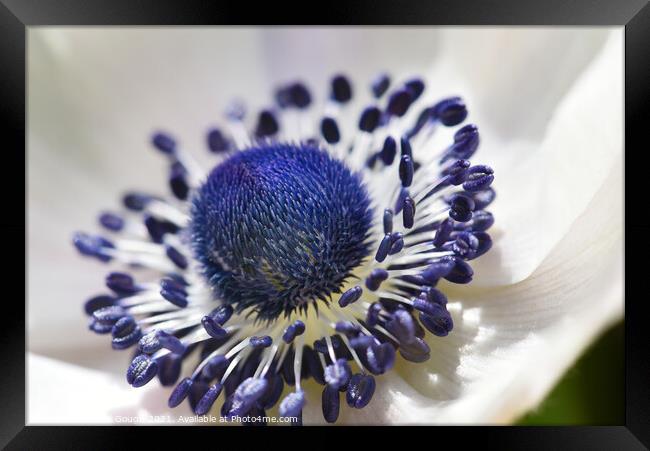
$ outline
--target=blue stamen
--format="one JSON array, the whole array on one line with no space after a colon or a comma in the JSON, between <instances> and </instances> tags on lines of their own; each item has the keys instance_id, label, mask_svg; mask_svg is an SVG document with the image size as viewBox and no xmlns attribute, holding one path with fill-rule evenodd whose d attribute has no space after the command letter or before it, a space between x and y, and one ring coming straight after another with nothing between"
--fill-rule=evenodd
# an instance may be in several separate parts
<instances>
[{"instance_id":1,"label":"blue stamen","mask_svg":"<svg viewBox=\"0 0 650 451\"><path fill-rule=\"evenodd\" d=\"M133 359L127 371L126 378L128 383L134 387L139 387L143 386L153 379L157 374L159 368L157 362L153 359L146 355L140 354Z\"/></svg>"},{"instance_id":2,"label":"blue stamen","mask_svg":"<svg viewBox=\"0 0 650 451\"><path fill-rule=\"evenodd\" d=\"M177 145L175 140L169 135L165 133L161 132L156 132L152 137L151 141L154 147L164 154L171 155L175 153Z\"/></svg>"},{"instance_id":3,"label":"blue stamen","mask_svg":"<svg viewBox=\"0 0 650 451\"><path fill-rule=\"evenodd\" d=\"M230 150L230 143L221 130L217 128L212 128L214 129L209 130L206 137L207 144L210 151L214 153L221 153Z\"/></svg>"},{"instance_id":4,"label":"blue stamen","mask_svg":"<svg viewBox=\"0 0 650 451\"><path fill-rule=\"evenodd\" d=\"M345 307L357 301L361 297L363 290L361 286L356 286L351 288L342 294L339 300L339 304L341 307Z\"/></svg>"},{"instance_id":5,"label":"blue stamen","mask_svg":"<svg viewBox=\"0 0 650 451\"><path fill-rule=\"evenodd\" d=\"M321 132L323 136L327 143L332 144L337 144L340 140L340 134L338 126L335 119L328 117L324 117L321 122Z\"/></svg>"},{"instance_id":6,"label":"blue stamen","mask_svg":"<svg viewBox=\"0 0 650 451\"><path fill-rule=\"evenodd\" d=\"M359 373L352 376L346 395L346 400L349 406L358 409L364 408L370 401L374 393L376 384L373 376L361 374Z\"/></svg>"},{"instance_id":7,"label":"blue stamen","mask_svg":"<svg viewBox=\"0 0 650 451\"><path fill-rule=\"evenodd\" d=\"M331 84L331 91L330 98L335 101L342 104L346 103L350 101L352 97L352 88L350 82L347 77L341 75L337 75L332 79Z\"/></svg>"}]
</instances>

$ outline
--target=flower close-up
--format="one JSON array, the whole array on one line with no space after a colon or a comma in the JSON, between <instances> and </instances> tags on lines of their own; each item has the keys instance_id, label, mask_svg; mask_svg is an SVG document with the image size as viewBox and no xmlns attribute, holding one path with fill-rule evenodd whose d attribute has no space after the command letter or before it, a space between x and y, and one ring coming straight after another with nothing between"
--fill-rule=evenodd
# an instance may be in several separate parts
<instances>
[{"instance_id":1,"label":"flower close-up","mask_svg":"<svg viewBox=\"0 0 650 451\"><path fill-rule=\"evenodd\" d=\"M601 332L622 318L622 33L614 29L342 29L338 28L142 29L43 28L29 31L29 234L28 420L33 423L200 423L205 416L221 417L228 424L508 424L538 406L566 370Z\"/></svg>"}]
</instances>

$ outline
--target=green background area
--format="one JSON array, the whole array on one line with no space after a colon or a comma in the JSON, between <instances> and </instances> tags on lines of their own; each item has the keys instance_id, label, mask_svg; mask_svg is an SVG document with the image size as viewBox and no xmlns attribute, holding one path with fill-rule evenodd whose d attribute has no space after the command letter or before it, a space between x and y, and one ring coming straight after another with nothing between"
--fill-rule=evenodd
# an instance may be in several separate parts
<instances>
[{"instance_id":1,"label":"green background area","mask_svg":"<svg viewBox=\"0 0 650 451\"><path fill-rule=\"evenodd\" d=\"M605 332L566 373L547 398L536 410L524 416L515 424L522 425L605 425L624 424L625 418L624 389L624 326L622 321Z\"/></svg>"}]
</instances>

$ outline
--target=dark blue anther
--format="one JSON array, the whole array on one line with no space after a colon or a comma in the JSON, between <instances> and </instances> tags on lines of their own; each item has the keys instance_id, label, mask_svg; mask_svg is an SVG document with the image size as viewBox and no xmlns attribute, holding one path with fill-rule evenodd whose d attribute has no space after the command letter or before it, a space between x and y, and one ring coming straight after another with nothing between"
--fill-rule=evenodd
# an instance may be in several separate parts
<instances>
[{"instance_id":1,"label":"dark blue anther","mask_svg":"<svg viewBox=\"0 0 650 451\"><path fill-rule=\"evenodd\" d=\"M331 89L330 98L335 101L339 103L346 103L351 100L352 96L352 88L348 78L343 75L338 75L332 78L331 85Z\"/></svg>"},{"instance_id":2,"label":"dark blue anther","mask_svg":"<svg viewBox=\"0 0 650 451\"><path fill-rule=\"evenodd\" d=\"M220 394L223 388L222 384L214 383L203 396L198 403L194 410L197 415L203 415L207 413L212 407L214 403Z\"/></svg>"},{"instance_id":3,"label":"dark blue anther","mask_svg":"<svg viewBox=\"0 0 650 451\"><path fill-rule=\"evenodd\" d=\"M470 166L470 161L462 159L461 160L457 160L443 170L441 174L445 176L445 183L448 185L452 185L457 186L463 183L467 178L467 170Z\"/></svg>"},{"instance_id":4,"label":"dark blue anther","mask_svg":"<svg viewBox=\"0 0 650 451\"><path fill-rule=\"evenodd\" d=\"M209 389L209 384L199 379L195 379L193 383L188 394L188 400L191 408L194 413L200 400L203 396Z\"/></svg>"},{"instance_id":5,"label":"dark blue anther","mask_svg":"<svg viewBox=\"0 0 650 451\"><path fill-rule=\"evenodd\" d=\"M388 103L386 110L389 115L393 116L402 117L408 110L412 102L410 93L408 89L399 89L391 94L389 98Z\"/></svg>"},{"instance_id":6,"label":"dark blue anther","mask_svg":"<svg viewBox=\"0 0 650 451\"><path fill-rule=\"evenodd\" d=\"M160 288L171 291L179 291L183 294L187 296L187 292L184 290L187 286L187 282L184 283L178 280L171 277L165 277L164 279L160 279Z\"/></svg>"},{"instance_id":7,"label":"dark blue anther","mask_svg":"<svg viewBox=\"0 0 650 451\"><path fill-rule=\"evenodd\" d=\"M303 334L305 330L305 324L299 320L295 320L292 324L288 326L285 330L282 338L285 343L290 343L298 336Z\"/></svg>"},{"instance_id":8,"label":"dark blue anther","mask_svg":"<svg viewBox=\"0 0 650 451\"><path fill-rule=\"evenodd\" d=\"M472 196L475 202L475 210L482 210L492 203L496 197L496 193L493 188L489 188L483 191L472 193Z\"/></svg>"},{"instance_id":9,"label":"dark blue anther","mask_svg":"<svg viewBox=\"0 0 650 451\"><path fill-rule=\"evenodd\" d=\"M408 229L412 228L414 224L415 212L416 209L414 200L408 195L403 202L403 226Z\"/></svg>"},{"instance_id":10,"label":"dark blue anther","mask_svg":"<svg viewBox=\"0 0 650 451\"><path fill-rule=\"evenodd\" d=\"M379 344L375 342L370 345L366 350L366 361L369 369L374 374L383 374L394 366L396 354L395 348L391 343L387 342Z\"/></svg>"},{"instance_id":11,"label":"dark blue anther","mask_svg":"<svg viewBox=\"0 0 650 451\"><path fill-rule=\"evenodd\" d=\"M280 416L285 418L292 417L297 417L301 415L303 408L305 404L305 397L303 391L297 391L289 394L281 401L279 408L279 412Z\"/></svg>"},{"instance_id":12,"label":"dark blue anther","mask_svg":"<svg viewBox=\"0 0 650 451\"><path fill-rule=\"evenodd\" d=\"M340 406L340 394L339 390L328 385L325 385L322 394L322 401L321 405L324 419L329 423L335 423L338 418L339 414Z\"/></svg>"},{"instance_id":13,"label":"dark blue anther","mask_svg":"<svg viewBox=\"0 0 650 451\"><path fill-rule=\"evenodd\" d=\"M229 333L225 329L220 326L216 321L209 316L204 316L201 321L202 324L207 333L212 337L217 339L225 337Z\"/></svg>"},{"instance_id":14,"label":"dark blue anther","mask_svg":"<svg viewBox=\"0 0 650 451\"><path fill-rule=\"evenodd\" d=\"M432 262L420 275L426 282L432 285L435 285L439 279L444 277L448 275L453 269L455 265L455 259L450 256L444 256Z\"/></svg>"},{"instance_id":15,"label":"dark blue anther","mask_svg":"<svg viewBox=\"0 0 650 451\"><path fill-rule=\"evenodd\" d=\"M371 291L376 291L384 281L388 278L389 274L385 269L381 268L376 268L371 271L370 275L366 278L365 283L366 287Z\"/></svg>"},{"instance_id":16,"label":"dark blue anther","mask_svg":"<svg viewBox=\"0 0 650 451\"><path fill-rule=\"evenodd\" d=\"M151 215L145 214L144 219L144 224L153 242L157 243L159 244L163 242L163 238L166 233L175 233L179 229L171 223L166 221L162 221L157 219Z\"/></svg>"},{"instance_id":17,"label":"dark blue anther","mask_svg":"<svg viewBox=\"0 0 650 451\"><path fill-rule=\"evenodd\" d=\"M162 132L158 132L153 134L151 141L154 147L155 147L161 152L168 155L171 155L175 153L177 144L175 140L169 135Z\"/></svg>"},{"instance_id":18,"label":"dark blue anther","mask_svg":"<svg viewBox=\"0 0 650 451\"><path fill-rule=\"evenodd\" d=\"M107 287L116 293L122 295L128 295L133 294L141 290L135 283L133 277L126 273L118 272L112 272L107 275L105 282Z\"/></svg>"},{"instance_id":19,"label":"dark blue anther","mask_svg":"<svg viewBox=\"0 0 650 451\"><path fill-rule=\"evenodd\" d=\"M113 325L108 323L102 323L97 321L93 318L91 318L91 319L88 326L89 330L90 330L98 334L107 334L111 332L112 330Z\"/></svg>"},{"instance_id":20,"label":"dark blue anther","mask_svg":"<svg viewBox=\"0 0 650 451\"><path fill-rule=\"evenodd\" d=\"M249 377L239 384L233 395L232 404L228 416L244 416L264 394L268 387L268 379Z\"/></svg>"},{"instance_id":21,"label":"dark blue anther","mask_svg":"<svg viewBox=\"0 0 650 451\"><path fill-rule=\"evenodd\" d=\"M453 321L450 314L445 307L438 304L432 304L433 307L431 312L423 313L419 313L419 321L425 328L435 335L441 337L447 336L449 332L453 329Z\"/></svg>"},{"instance_id":22,"label":"dark blue anther","mask_svg":"<svg viewBox=\"0 0 650 451\"><path fill-rule=\"evenodd\" d=\"M477 236L470 232L463 231L455 234L454 241L447 247L456 255L465 259L471 259L475 256L480 244Z\"/></svg>"},{"instance_id":23,"label":"dark blue anther","mask_svg":"<svg viewBox=\"0 0 650 451\"><path fill-rule=\"evenodd\" d=\"M399 353L404 359L412 362L419 363L426 361L430 358L430 349L426 342L419 337L415 337L410 343L406 344L400 344Z\"/></svg>"},{"instance_id":24,"label":"dark blue anther","mask_svg":"<svg viewBox=\"0 0 650 451\"><path fill-rule=\"evenodd\" d=\"M127 382L135 388L143 386L153 379L157 375L159 367L156 361L148 356L143 354L140 354L133 359L127 370L126 377Z\"/></svg>"},{"instance_id":25,"label":"dark blue anther","mask_svg":"<svg viewBox=\"0 0 650 451\"><path fill-rule=\"evenodd\" d=\"M347 361L344 359L337 359L337 361L326 367L324 373L325 380L328 384L337 389L347 384L349 380L351 375L351 371Z\"/></svg>"},{"instance_id":26,"label":"dark blue anther","mask_svg":"<svg viewBox=\"0 0 650 451\"><path fill-rule=\"evenodd\" d=\"M494 179L493 171L490 167L483 165L478 165L469 168L467 171L467 180L463 184L464 189L469 192L476 192L485 190L489 188Z\"/></svg>"},{"instance_id":27,"label":"dark blue anther","mask_svg":"<svg viewBox=\"0 0 650 451\"><path fill-rule=\"evenodd\" d=\"M175 197L181 200L186 200L189 192L189 185L187 181L187 171L183 165L179 162L176 162L171 165L170 169L169 180L169 185L171 190Z\"/></svg>"},{"instance_id":28,"label":"dark blue anther","mask_svg":"<svg viewBox=\"0 0 650 451\"><path fill-rule=\"evenodd\" d=\"M410 343L415 337L415 324L413 318L410 313L404 309L400 308L391 314L390 318L385 325L386 329L402 343Z\"/></svg>"},{"instance_id":29,"label":"dark blue anther","mask_svg":"<svg viewBox=\"0 0 650 451\"><path fill-rule=\"evenodd\" d=\"M450 158L459 159L468 159L476 152L480 140L477 126L473 124L468 124L459 129L454 135L454 142L447 151L443 159L443 162Z\"/></svg>"},{"instance_id":30,"label":"dark blue anther","mask_svg":"<svg viewBox=\"0 0 650 451\"><path fill-rule=\"evenodd\" d=\"M269 387L263 396L259 401L259 404L265 409L270 409L276 404L280 397L283 391L284 387L284 382L282 378L279 374L275 373L269 376Z\"/></svg>"},{"instance_id":31,"label":"dark blue anther","mask_svg":"<svg viewBox=\"0 0 650 451\"><path fill-rule=\"evenodd\" d=\"M216 153L220 153L228 151L230 147L230 142L225 136L219 128L213 128L208 131L206 138L208 147L211 152Z\"/></svg>"},{"instance_id":32,"label":"dark blue anther","mask_svg":"<svg viewBox=\"0 0 650 451\"><path fill-rule=\"evenodd\" d=\"M406 137L412 138L418 134L424 127L428 123L432 120L433 112L433 107L427 107L422 110L419 115L413 127L407 132Z\"/></svg>"},{"instance_id":33,"label":"dark blue anther","mask_svg":"<svg viewBox=\"0 0 650 451\"><path fill-rule=\"evenodd\" d=\"M272 338L269 336L259 336L261 337L252 336L249 340L250 346L254 348L265 348L269 347L272 343Z\"/></svg>"},{"instance_id":34,"label":"dark blue anther","mask_svg":"<svg viewBox=\"0 0 650 451\"><path fill-rule=\"evenodd\" d=\"M453 268L444 278L449 281L453 283L462 284L466 284L472 281L473 275L473 271L469 264L460 258L456 257L452 257L455 263Z\"/></svg>"},{"instance_id":35,"label":"dark blue anther","mask_svg":"<svg viewBox=\"0 0 650 451\"><path fill-rule=\"evenodd\" d=\"M229 364L229 360L223 355L216 355L210 358L201 371L202 376L207 380L211 380L222 377L226 370Z\"/></svg>"},{"instance_id":36,"label":"dark blue anther","mask_svg":"<svg viewBox=\"0 0 650 451\"><path fill-rule=\"evenodd\" d=\"M487 233L483 232L474 232L473 234L478 240L478 247L471 256L466 257L467 260L474 259L486 253L492 246L492 239Z\"/></svg>"},{"instance_id":37,"label":"dark blue anther","mask_svg":"<svg viewBox=\"0 0 650 451\"><path fill-rule=\"evenodd\" d=\"M343 293L339 299L339 304L341 307L345 307L357 301L362 296L363 290L361 286L356 286L349 289Z\"/></svg>"},{"instance_id":38,"label":"dark blue anther","mask_svg":"<svg viewBox=\"0 0 650 451\"><path fill-rule=\"evenodd\" d=\"M410 141L406 136L402 136L400 139L400 143L401 155L403 156L407 155L412 158L413 158L412 152L412 148L410 142Z\"/></svg>"},{"instance_id":39,"label":"dark blue anther","mask_svg":"<svg viewBox=\"0 0 650 451\"><path fill-rule=\"evenodd\" d=\"M405 84L406 89L409 91L411 98L411 103L415 102L419 98L423 92L425 88L424 82L420 79L416 78L414 79L408 80Z\"/></svg>"},{"instance_id":40,"label":"dark blue anther","mask_svg":"<svg viewBox=\"0 0 650 451\"><path fill-rule=\"evenodd\" d=\"M401 158L399 168L399 176L403 187L408 187L412 184L413 178L414 169L413 162L412 158L408 155L403 155Z\"/></svg>"},{"instance_id":41,"label":"dark blue anther","mask_svg":"<svg viewBox=\"0 0 650 451\"><path fill-rule=\"evenodd\" d=\"M175 385L181 375L183 356L169 353L163 356L158 359L159 367L158 377L161 385L166 387Z\"/></svg>"},{"instance_id":42,"label":"dark blue anther","mask_svg":"<svg viewBox=\"0 0 650 451\"><path fill-rule=\"evenodd\" d=\"M274 96L276 104L282 109L285 109L291 106L292 104L289 88L284 86L277 89Z\"/></svg>"},{"instance_id":43,"label":"dark blue anther","mask_svg":"<svg viewBox=\"0 0 650 451\"><path fill-rule=\"evenodd\" d=\"M165 250L167 256L178 268L182 269L186 269L188 265L187 258L176 249L172 246L166 245Z\"/></svg>"},{"instance_id":44,"label":"dark blue anther","mask_svg":"<svg viewBox=\"0 0 650 451\"><path fill-rule=\"evenodd\" d=\"M114 213L108 212L103 212L99 217L99 223L105 228L112 231L117 232L122 230L124 226L124 219L118 215Z\"/></svg>"},{"instance_id":45,"label":"dark blue anther","mask_svg":"<svg viewBox=\"0 0 650 451\"><path fill-rule=\"evenodd\" d=\"M371 133L377 128L381 116L381 112L376 106L371 106L364 109L359 120L359 130L366 132Z\"/></svg>"},{"instance_id":46,"label":"dark blue anther","mask_svg":"<svg viewBox=\"0 0 650 451\"><path fill-rule=\"evenodd\" d=\"M348 389L346 393L346 400L349 406L354 408L361 409L368 405L375 391L376 384L373 376L359 373L351 377Z\"/></svg>"},{"instance_id":47,"label":"dark blue anther","mask_svg":"<svg viewBox=\"0 0 650 451\"><path fill-rule=\"evenodd\" d=\"M361 335L352 338L348 341L350 342L350 346L357 350L361 350L365 352L365 350L375 342L375 338L371 336L365 335Z\"/></svg>"},{"instance_id":48,"label":"dark blue anther","mask_svg":"<svg viewBox=\"0 0 650 451\"><path fill-rule=\"evenodd\" d=\"M112 327L119 319L127 315L126 311L122 307L118 305L114 305L101 308L96 310L92 313L92 317L94 321L100 324Z\"/></svg>"},{"instance_id":49,"label":"dark blue anther","mask_svg":"<svg viewBox=\"0 0 650 451\"><path fill-rule=\"evenodd\" d=\"M397 149L396 142L394 138L390 136L387 136L384 141L382 149L380 153L380 157L386 166L392 165L396 155Z\"/></svg>"},{"instance_id":50,"label":"dark blue anther","mask_svg":"<svg viewBox=\"0 0 650 451\"><path fill-rule=\"evenodd\" d=\"M450 207L449 216L453 219L460 222L465 222L469 221L472 217L473 210L475 209L475 204L473 199L467 195L461 194L460 193L452 196L449 201Z\"/></svg>"},{"instance_id":51,"label":"dark blue anther","mask_svg":"<svg viewBox=\"0 0 650 451\"><path fill-rule=\"evenodd\" d=\"M413 299L413 308L423 313L431 315L435 315L444 304L429 301L426 296L420 296Z\"/></svg>"},{"instance_id":52,"label":"dark blue anther","mask_svg":"<svg viewBox=\"0 0 650 451\"><path fill-rule=\"evenodd\" d=\"M469 229L475 232L483 232L489 229L494 223L494 218L491 212L480 210L478 211L474 211L471 221L468 223Z\"/></svg>"},{"instance_id":53,"label":"dark blue anther","mask_svg":"<svg viewBox=\"0 0 650 451\"><path fill-rule=\"evenodd\" d=\"M361 331L360 326L356 324L349 321L338 321L335 326L335 330L340 333L342 333L348 336L352 336L356 335Z\"/></svg>"},{"instance_id":54,"label":"dark blue anther","mask_svg":"<svg viewBox=\"0 0 650 451\"><path fill-rule=\"evenodd\" d=\"M187 377L182 380L178 384L172 392L168 400L168 406L171 408L177 407L188 395L193 384L193 380Z\"/></svg>"},{"instance_id":55,"label":"dark blue anther","mask_svg":"<svg viewBox=\"0 0 650 451\"><path fill-rule=\"evenodd\" d=\"M371 88L373 94L375 98L381 97L388 89L390 85L390 79L388 75L383 73L378 75L372 83Z\"/></svg>"},{"instance_id":56,"label":"dark blue anther","mask_svg":"<svg viewBox=\"0 0 650 451\"><path fill-rule=\"evenodd\" d=\"M382 305L378 302L373 302L368 308L366 315L366 323L371 327L377 326L379 319L379 315L382 309Z\"/></svg>"},{"instance_id":57,"label":"dark blue anther","mask_svg":"<svg viewBox=\"0 0 650 451\"><path fill-rule=\"evenodd\" d=\"M464 101L459 97L454 97L445 99L437 103L434 107L434 115L444 126L454 126L464 121L468 113Z\"/></svg>"},{"instance_id":58,"label":"dark blue anther","mask_svg":"<svg viewBox=\"0 0 650 451\"><path fill-rule=\"evenodd\" d=\"M112 306L116 303L117 299L112 296L108 295L99 295L91 298L87 300L84 304L84 310L87 315L92 315L94 311L98 310L102 308Z\"/></svg>"},{"instance_id":59,"label":"dark blue anther","mask_svg":"<svg viewBox=\"0 0 650 451\"><path fill-rule=\"evenodd\" d=\"M189 286L189 284L183 276L177 273L170 273L167 275L169 279L165 279L176 283L176 286L180 289L184 289L184 288Z\"/></svg>"},{"instance_id":60,"label":"dark blue anther","mask_svg":"<svg viewBox=\"0 0 650 451\"><path fill-rule=\"evenodd\" d=\"M276 134L279 130L279 125L275 116L271 111L267 110L263 110L259 113L257 125L255 131L255 135L259 138L271 136Z\"/></svg>"},{"instance_id":61,"label":"dark blue anther","mask_svg":"<svg viewBox=\"0 0 650 451\"><path fill-rule=\"evenodd\" d=\"M114 245L106 239L100 236L92 236L82 232L76 232L73 236L73 243L76 248L82 255L94 257L104 262L110 261L112 257L104 254L103 249L110 248L114 248Z\"/></svg>"},{"instance_id":62,"label":"dark blue anther","mask_svg":"<svg viewBox=\"0 0 650 451\"><path fill-rule=\"evenodd\" d=\"M389 255L394 255L398 253L403 249L404 245L404 238L402 232L395 232L391 234L391 243L390 248Z\"/></svg>"},{"instance_id":63,"label":"dark blue anther","mask_svg":"<svg viewBox=\"0 0 650 451\"><path fill-rule=\"evenodd\" d=\"M179 289L172 285L167 286L163 284L160 293L163 298L173 304L181 308L186 308L189 302L187 294L184 289Z\"/></svg>"},{"instance_id":64,"label":"dark blue anther","mask_svg":"<svg viewBox=\"0 0 650 451\"><path fill-rule=\"evenodd\" d=\"M151 201L155 199L153 196L147 194L135 192L131 192L124 195L122 199L123 205L128 209L134 211L142 211Z\"/></svg>"},{"instance_id":65,"label":"dark blue anther","mask_svg":"<svg viewBox=\"0 0 650 451\"><path fill-rule=\"evenodd\" d=\"M383 219L383 226L384 234L388 234L392 233L393 229L393 217L394 215L392 210L390 209L386 209L384 210Z\"/></svg>"},{"instance_id":66,"label":"dark blue anther","mask_svg":"<svg viewBox=\"0 0 650 451\"><path fill-rule=\"evenodd\" d=\"M325 385L324 372L318 355L316 351L309 346L305 346L303 350L302 364L301 373L301 377L304 373L304 377L311 377L320 385Z\"/></svg>"},{"instance_id":67,"label":"dark blue anther","mask_svg":"<svg viewBox=\"0 0 650 451\"><path fill-rule=\"evenodd\" d=\"M445 295L439 290L433 287L425 286L422 287L422 291L418 297L418 299L426 300L428 302L437 303L441 305L447 305L447 299ZM417 309L415 305L413 306Z\"/></svg>"},{"instance_id":68,"label":"dark blue anther","mask_svg":"<svg viewBox=\"0 0 650 451\"><path fill-rule=\"evenodd\" d=\"M399 214L402 210L404 205L404 202L407 197L409 197L409 191L407 188L401 187L400 190L395 206L394 211L395 214Z\"/></svg>"},{"instance_id":69,"label":"dark blue anther","mask_svg":"<svg viewBox=\"0 0 650 451\"><path fill-rule=\"evenodd\" d=\"M232 316L234 312L233 306L227 304L223 304L212 311L209 316L220 325L224 325Z\"/></svg>"},{"instance_id":70,"label":"dark blue anther","mask_svg":"<svg viewBox=\"0 0 650 451\"><path fill-rule=\"evenodd\" d=\"M126 316L119 319L112 328L112 348L118 350L126 349L136 344L142 335L142 331L138 326L135 320L130 316Z\"/></svg>"},{"instance_id":71,"label":"dark blue anther","mask_svg":"<svg viewBox=\"0 0 650 451\"><path fill-rule=\"evenodd\" d=\"M340 140L340 135L339 128L335 119L330 117L324 117L321 122L321 132L323 136L327 143L332 144L337 144Z\"/></svg>"},{"instance_id":72,"label":"dark blue anther","mask_svg":"<svg viewBox=\"0 0 650 451\"><path fill-rule=\"evenodd\" d=\"M289 105L301 109L306 109L310 105L312 100L311 95L309 91L305 85L299 82L297 82L290 85L286 88L286 94L288 97Z\"/></svg>"},{"instance_id":73,"label":"dark blue anther","mask_svg":"<svg viewBox=\"0 0 650 451\"><path fill-rule=\"evenodd\" d=\"M177 337L162 330L155 330L144 335L139 341L139 350L146 354L152 354L163 348L170 350L173 354L181 354L186 350L185 346Z\"/></svg>"},{"instance_id":74,"label":"dark blue anther","mask_svg":"<svg viewBox=\"0 0 650 451\"><path fill-rule=\"evenodd\" d=\"M324 337L314 341L314 350L320 353L324 354L328 354L328 348L327 343ZM336 351L342 348L343 344L339 336L334 335L330 337L331 339L332 348Z\"/></svg>"},{"instance_id":75,"label":"dark blue anther","mask_svg":"<svg viewBox=\"0 0 650 451\"><path fill-rule=\"evenodd\" d=\"M393 236L389 233L386 233L383 238L379 245L374 259L378 262L383 262L388 255L392 242L391 237Z\"/></svg>"},{"instance_id":76,"label":"dark blue anther","mask_svg":"<svg viewBox=\"0 0 650 451\"><path fill-rule=\"evenodd\" d=\"M442 247L450 238L450 236L454 228L452 221L448 218L447 218L441 222L438 227L434 239L432 243L436 247Z\"/></svg>"}]
</instances>

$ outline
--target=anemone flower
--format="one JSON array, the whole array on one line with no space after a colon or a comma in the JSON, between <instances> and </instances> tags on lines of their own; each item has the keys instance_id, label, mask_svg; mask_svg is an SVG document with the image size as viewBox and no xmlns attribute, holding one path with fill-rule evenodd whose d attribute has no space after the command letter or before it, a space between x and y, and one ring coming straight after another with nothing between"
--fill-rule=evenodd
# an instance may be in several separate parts
<instances>
[{"instance_id":1,"label":"anemone flower","mask_svg":"<svg viewBox=\"0 0 650 451\"><path fill-rule=\"evenodd\" d=\"M538 405L565 370L606 326L622 318L622 31L602 29L338 29L37 29L29 31L29 118L28 179L29 230L28 423L197 422L210 413L242 419L266 414L308 424L506 424Z\"/></svg>"}]
</instances>

